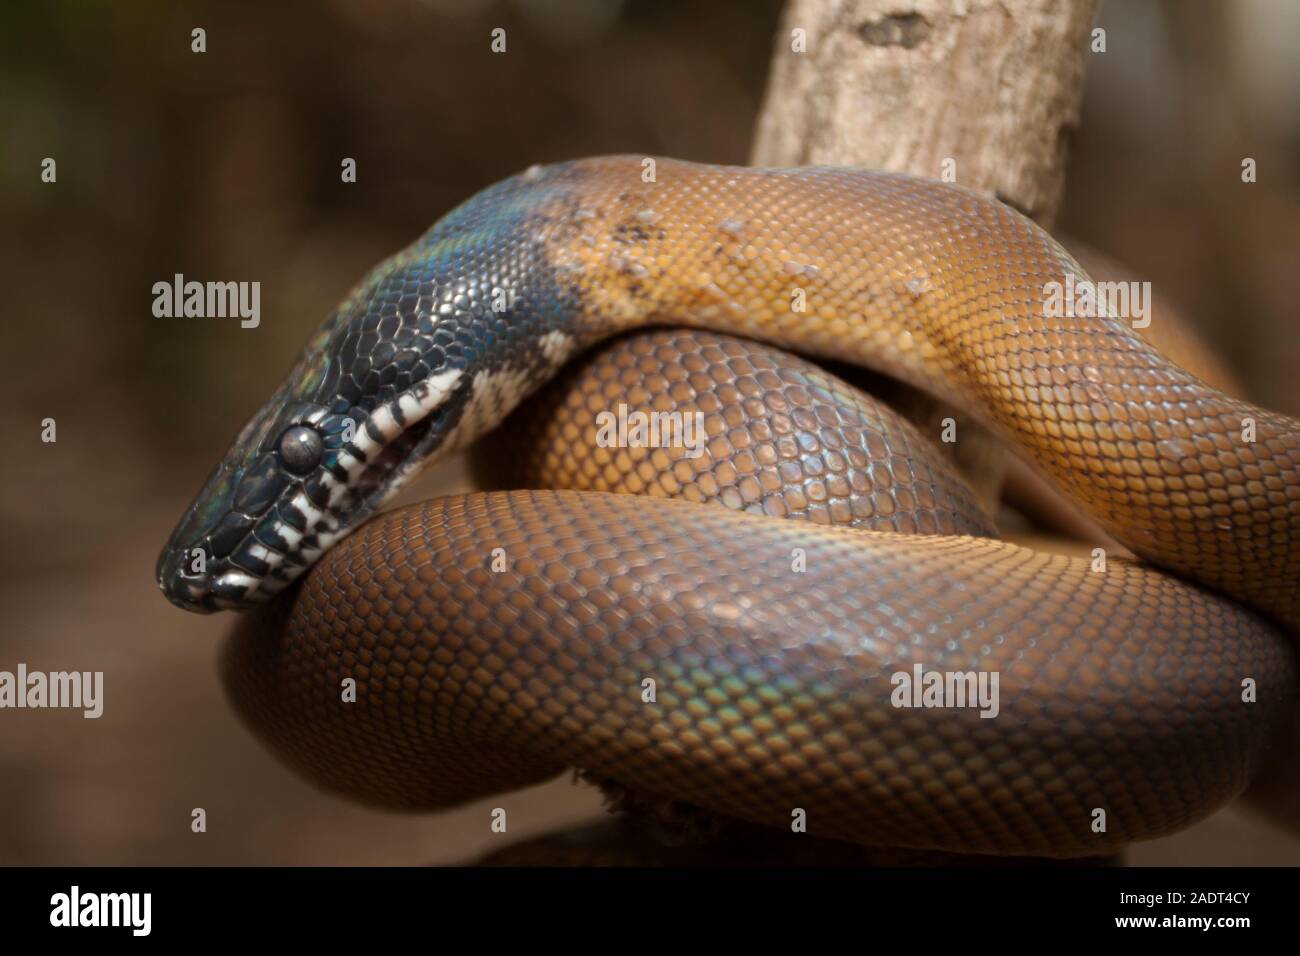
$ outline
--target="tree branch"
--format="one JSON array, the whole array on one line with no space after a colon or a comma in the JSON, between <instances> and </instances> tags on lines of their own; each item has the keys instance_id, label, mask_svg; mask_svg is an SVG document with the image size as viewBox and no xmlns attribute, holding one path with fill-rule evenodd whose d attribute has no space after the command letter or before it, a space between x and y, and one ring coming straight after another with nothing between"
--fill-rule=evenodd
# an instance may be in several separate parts
<instances>
[{"instance_id":1,"label":"tree branch","mask_svg":"<svg viewBox=\"0 0 1300 956\"><path fill-rule=\"evenodd\" d=\"M1060 203L1069 138L1078 120L1084 68L1096 0L791 0L782 19L751 162L761 166L852 165L943 178L946 159L955 162L956 182L994 195L1049 228ZM794 52L795 30L803 30L807 52Z\"/></svg>"}]
</instances>

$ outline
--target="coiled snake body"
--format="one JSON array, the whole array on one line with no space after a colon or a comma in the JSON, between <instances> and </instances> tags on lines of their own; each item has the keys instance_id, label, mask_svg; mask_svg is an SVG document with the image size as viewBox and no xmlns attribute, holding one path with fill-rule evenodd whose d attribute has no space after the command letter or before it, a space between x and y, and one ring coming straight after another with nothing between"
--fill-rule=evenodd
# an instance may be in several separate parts
<instances>
[{"instance_id":1,"label":"coiled snake body","mask_svg":"<svg viewBox=\"0 0 1300 956\"><path fill-rule=\"evenodd\" d=\"M1009 208L962 189L908 177L844 169L756 170L612 156L533 169L478 194L365 279L323 326L284 385L245 429L188 512L159 561L159 584L174 602L197 611L253 605L303 575L302 585L242 619L226 663L240 709L284 758L323 784L384 805L434 808L542 780L570 765L638 791L782 828L801 812L811 833L871 844L1001 854L1090 855L1187 825L1240 792L1295 716L1295 657L1285 633L1300 621L1300 428L1295 421L1224 395L1161 356L1118 317L1057 316L1044 306L1049 284L1087 277L1049 236ZM819 369L771 347L863 365L973 412L1142 562L1047 556L997 540L973 493L915 429ZM425 460L475 440L595 342L648 325L698 328L623 337L528 405L507 432L513 480L561 488L449 496L365 519ZM969 706L898 706L896 674L924 672L998 675L996 715ZM703 422L698 448L597 441L598 416L624 406ZM345 678L357 680L356 702L342 701Z\"/></svg>"}]
</instances>

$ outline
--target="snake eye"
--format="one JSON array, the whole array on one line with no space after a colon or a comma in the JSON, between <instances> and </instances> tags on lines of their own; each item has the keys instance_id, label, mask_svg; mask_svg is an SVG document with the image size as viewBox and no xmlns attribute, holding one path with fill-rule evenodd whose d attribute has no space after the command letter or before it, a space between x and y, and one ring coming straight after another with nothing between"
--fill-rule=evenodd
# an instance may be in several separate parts
<instances>
[{"instance_id":1,"label":"snake eye","mask_svg":"<svg viewBox=\"0 0 1300 956\"><path fill-rule=\"evenodd\" d=\"M311 471L320 463L323 452L322 438L314 429L299 425L287 428L279 440L279 454L286 469L295 475L304 475Z\"/></svg>"}]
</instances>

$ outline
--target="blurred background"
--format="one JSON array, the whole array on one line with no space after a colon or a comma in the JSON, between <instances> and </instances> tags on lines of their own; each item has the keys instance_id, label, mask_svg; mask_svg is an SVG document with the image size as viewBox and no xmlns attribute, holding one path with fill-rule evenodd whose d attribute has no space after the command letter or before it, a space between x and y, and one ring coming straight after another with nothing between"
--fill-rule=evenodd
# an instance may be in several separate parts
<instances>
[{"instance_id":1,"label":"blurred background","mask_svg":"<svg viewBox=\"0 0 1300 956\"><path fill-rule=\"evenodd\" d=\"M1 442L18 451L0 494L0 670L104 670L105 715L96 721L68 711L0 710L0 864L430 863L463 861L510 841L601 816L599 795L566 779L508 798L510 835L488 832L488 802L433 817L383 815L316 792L274 762L237 722L217 682L215 657L229 618L188 616L166 604L153 585L153 563L173 524L239 427L280 381L307 336L360 276L474 191L533 163L623 150L726 164L746 162L780 10L779 1L651 2L647 0L339 0L295 3L53 0L0 6L0 282L5 302ZM1300 416L1300 141L1300 5L1287 0L1134 0L1102 6L1108 52L1090 57L1085 101L1060 228L1119 259L1185 310L1260 403ZM1132 849L1136 864L1300 864L1300 841L1233 807L1180 834ZM262 323L153 318L151 285L180 272L190 279L260 281ZM461 484L462 464L448 462L407 497ZM192 808L207 810L208 833L190 832ZM57 184L39 181L43 158L57 159ZM1257 160L1258 183L1241 183L1242 158ZM41 443L40 422L55 418L58 442ZM356 159L357 183L340 182L340 162ZM507 53L491 53L490 32L506 29ZM193 28L206 29L207 53L190 52Z\"/></svg>"}]
</instances>

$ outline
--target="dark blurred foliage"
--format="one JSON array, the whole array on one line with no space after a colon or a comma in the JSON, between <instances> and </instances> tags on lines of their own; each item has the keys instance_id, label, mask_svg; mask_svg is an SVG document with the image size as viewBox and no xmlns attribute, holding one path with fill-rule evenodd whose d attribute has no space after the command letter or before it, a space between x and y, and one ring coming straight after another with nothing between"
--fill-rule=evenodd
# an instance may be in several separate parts
<instances>
[{"instance_id":1,"label":"dark blurred foliage","mask_svg":"<svg viewBox=\"0 0 1300 956\"><path fill-rule=\"evenodd\" d=\"M332 0L319 3L54 0L0 4L0 280L5 308L0 441L13 450L0 507L6 547L0 552L0 667L105 669L108 701L101 721L53 713L0 712L0 862L414 862L461 857L490 841L480 808L419 820L387 818L314 793L269 759L234 721L216 683L213 659L225 620L189 618L162 602L151 581L152 563L174 520L242 422L269 394L310 332L363 273L476 190L533 163L620 150L736 164L746 160L781 5L773 0L698 2ZM1300 221L1295 43L1300 3L1127 0L1104 10L1109 52L1090 58L1087 97L1061 227L1120 258L1182 306L1245 378L1255 399L1300 414L1300 343L1295 322ZM179 272L190 278L262 282L262 326L243 331L237 321L154 319L151 286ZM1146 859L1296 860L1296 846L1223 816ZM593 813L597 799L564 783L542 789L512 817L522 835ZM190 834L191 807L208 807L214 832ZM1257 158L1260 182L1240 183L1241 157ZM58 420L58 444L40 444L40 421ZM58 184L39 182L42 158L57 159ZM358 161L358 183L340 182L344 157ZM192 28L207 30L207 53L190 52ZM490 52L491 30L506 29L507 53Z\"/></svg>"},{"instance_id":2,"label":"dark blurred foliage","mask_svg":"<svg viewBox=\"0 0 1300 956\"><path fill-rule=\"evenodd\" d=\"M249 336L211 322L161 329L148 310L151 283L174 274L261 280L266 323L254 333L271 375L358 275L473 192L530 164L602 152L636 151L744 162L779 5L773 2L716 4L571 2L447 3L88 3L72 1L4 8L5 113L4 219L14 228L6 256L18 276L63 276L65 281L14 283L21 315L40 316L40 335L76 336L81 356L100 370L131 368L126 412L163 429L178 410L194 426L168 438L209 451L208 428L230 428L230 403L249 409L268 383L247 367ZM44 155L59 160L59 184L51 189L32 175ZM40 367L28 366L24 394L54 384ZM190 52L190 30L207 29L207 54ZM358 161L358 183L340 182L342 158ZM507 31L507 53L490 52L490 30Z\"/></svg>"}]
</instances>

